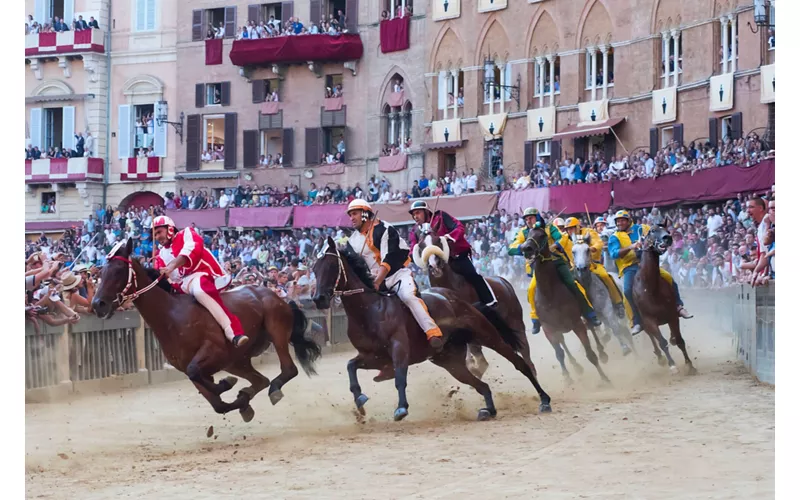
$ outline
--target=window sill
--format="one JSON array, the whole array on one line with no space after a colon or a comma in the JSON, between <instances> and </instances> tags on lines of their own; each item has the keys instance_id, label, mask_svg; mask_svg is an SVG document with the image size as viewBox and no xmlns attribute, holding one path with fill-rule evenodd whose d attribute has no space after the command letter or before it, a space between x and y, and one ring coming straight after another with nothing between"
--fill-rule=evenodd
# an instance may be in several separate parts
<instances>
[{"instance_id":1,"label":"window sill","mask_svg":"<svg viewBox=\"0 0 800 500\"><path fill-rule=\"evenodd\" d=\"M533 95L534 98L543 97L547 97L551 94L549 92L545 92L544 94L537 93ZM555 95L559 95L561 94L560 90L553 92L554 97Z\"/></svg>"},{"instance_id":2,"label":"window sill","mask_svg":"<svg viewBox=\"0 0 800 500\"><path fill-rule=\"evenodd\" d=\"M612 82L607 85L607 88L611 88L614 87L614 83ZM599 85L595 87L597 90L602 90L603 86L602 85ZM592 87L589 87L585 88L585 91L591 91L592 89Z\"/></svg>"}]
</instances>

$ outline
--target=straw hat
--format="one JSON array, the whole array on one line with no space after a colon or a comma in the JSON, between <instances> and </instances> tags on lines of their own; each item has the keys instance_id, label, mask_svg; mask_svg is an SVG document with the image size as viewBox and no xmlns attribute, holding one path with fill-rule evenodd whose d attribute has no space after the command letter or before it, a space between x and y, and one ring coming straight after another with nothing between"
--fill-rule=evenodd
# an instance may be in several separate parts
<instances>
[{"instance_id":1,"label":"straw hat","mask_svg":"<svg viewBox=\"0 0 800 500\"><path fill-rule=\"evenodd\" d=\"M62 291L67 291L77 287L81 280L74 274L70 271L66 271L61 278L62 287Z\"/></svg>"}]
</instances>

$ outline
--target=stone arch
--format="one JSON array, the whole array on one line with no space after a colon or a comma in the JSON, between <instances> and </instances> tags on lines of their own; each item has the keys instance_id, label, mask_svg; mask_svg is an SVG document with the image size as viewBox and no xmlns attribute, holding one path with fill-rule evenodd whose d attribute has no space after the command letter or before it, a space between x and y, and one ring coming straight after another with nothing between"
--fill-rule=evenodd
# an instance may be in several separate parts
<instances>
[{"instance_id":1,"label":"stone arch","mask_svg":"<svg viewBox=\"0 0 800 500\"><path fill-rule=\"evenodd\" d=\"M651 21L651 33L657 34L663 31L679 27L682 23L681 8L677 2L665 2L661 0L656 0L653 5Z\"/></svg>"},{"instance_id":2,"label":"stone arch","mask_svg":"<svg viewBox=\"0 0 800 500\"><path fill-rule=\"evenodd\" d=\"M433 45L434 48L431 52L431 58L429 64L429 71L436 72L452 69L459 69L463 66L464 56L464 49L462 40L457 34L451 23L447 22L441 29Z\"/></svg>"},{"instance_id":3,"label":"stone arch","mask_svg":"<svg viewBox=\"0 0 800 500\"><path fill-rule=\"evenodd\" d=\"M65 82L58 80L46 80L33 89L30 95L34 96L68 95L74 94L74 92L70 85Z\"/></svg>"},{"instance_id":4,"label":"stone arch","mask_svg":"<svg viewBox=\"0 0 800 500\"><path fill-rule=\"evenodd\" d=\"M717 18L723 15L729 14L733 12L736 8L736 2L732 5L730 0L714 0L712 7L712 17Z\"/></svg>"},{"instance_id":5,"label":"stone arch","mask_svg":"<svg viewBox=\"0 0 800 500\"><path fill-rule=\"evenodd\" d=\"M129 194L119 203L119 207L128 207L132 205L136 207L153 205L156 206L164 206L164 198L160 195L151 191L144 190L142 191L136 191Z\"/></svg>"},{"instance_id":6,"label":"stone arch","mask_svg":"<svg viewBox=\"0 0 800 500\"><path fill-rule=\"evenodd\" d=\"M379 101L377 104L378 109L382 109L382 107L387 101L388 96L392 91L392 86L395 78L399 77L403 83L405 98L413 102L413 93L410 87L408 77L403 69L396 65L394 65L387 72L380 86Z\"/></svg>"},{"instance_id":7,"label":"stone arch","mask_svg":"<svg viewBox=\"0 0 800 500\"><path fill-rule=\"evenodd\" d=\"M580 16L579 27L576 34L575 47L579 49L589 46L610 43L612 38L615 24L611 17L605 0L588 0Z\"/></svg>"},{"instance_id":8,"label":"stone arch","mask_svg":"<svg viewBox=\"0 0 800 500\"><path fill-rule=\"evenodd\" d=\"M554 19L547 9L540 9L530 24L528 33L526 36L529 58L539 55L544 55L558 52L562 39L560 30Z\"/></svg>"},{"instance_id":9,"label":"stone arch","mask_svg":"<svg viewBox=\"0 0 800 500\"><path fill-rule=\"evenodd\" d=\"M159 78L149 75L138 75L127 80L123 86L123 95L129 96L144 95L163 95L164 85Z\"/></svg>"},{"instance_id":10,"label":"stone arch","mask_svg":"<svg viewBox=\"0 0 800 500\"><path fill-rule=\"evenodd\" d=\"M496 61L508 62L510 59L510 44L506 29L503 25L497 13L493 13L486 20L478 38L473 64L476 66L483 66L483 61L486 56L490 56Z\"/></svg>"}]
</instances>

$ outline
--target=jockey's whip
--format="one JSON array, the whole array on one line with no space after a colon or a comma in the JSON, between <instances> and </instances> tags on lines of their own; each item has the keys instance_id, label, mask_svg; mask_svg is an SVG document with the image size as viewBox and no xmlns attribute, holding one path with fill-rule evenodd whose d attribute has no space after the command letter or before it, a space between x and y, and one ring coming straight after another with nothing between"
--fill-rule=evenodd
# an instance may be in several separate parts
<instances>
[{"instance_id":1,"label":"jockey's whip","mask_svg":"<svg viewBox=\"0 0 800 500\"><path fill-rule=\"evenodd\" d=\"M433 218L438 208L439 198L440 200L441 195L437 196L436 200L432 214L431 219L431 223L433 222Z\"/></svg>"},{"instance_id":2,"label":"jockey's whip","mask_svg":"<svg viewBox=\"0 0 800 500\"><path fill-rule=\"evenodd\" d=\"M592 222L591 217L589 212L588 207L586 203L584 203L585 208L587 216L587 223L591 228Z\"/></svg>"}]
</instances>

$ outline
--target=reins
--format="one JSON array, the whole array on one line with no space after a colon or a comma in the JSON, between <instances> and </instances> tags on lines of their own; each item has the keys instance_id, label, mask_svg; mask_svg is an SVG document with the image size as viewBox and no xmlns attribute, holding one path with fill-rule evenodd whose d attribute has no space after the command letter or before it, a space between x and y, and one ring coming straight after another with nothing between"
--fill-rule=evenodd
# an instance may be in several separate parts
<instances>
[{"instance_id":1,"label":"reins","mask_svg":"<svg viewBox=\"0 0 800 500\"><path fill-rule=\"evenodd\" d=\"M141 290L138 289L138 283L135 272L133 268L132 262L129 258L125 258L120 256L113 256L110 260L118 260L127 263L128 267L128 279L125 287L122 291L118 293L112 304L120 305L129 300L134 300L156 286L165 275L159 275L158 278ZM126 295L126 294L131 287L133 287L133 292Z\"/></svg>"},{"instance_id":2,"label":"reins","mask_svg":"<svg viewBox=\"0 0 800 500\"><path fill-rule=\"evenodd\" d=\"M324 255L336 257L338 266L338 274L333 289L333 296L348 296L365 292L364 288L349 290L337 290L342 277L344 278L344 285L347 286L348 281L341 256L338 251L338 249L335 249L335 253L325 252Z\"/></svg>"}]
</instances>

